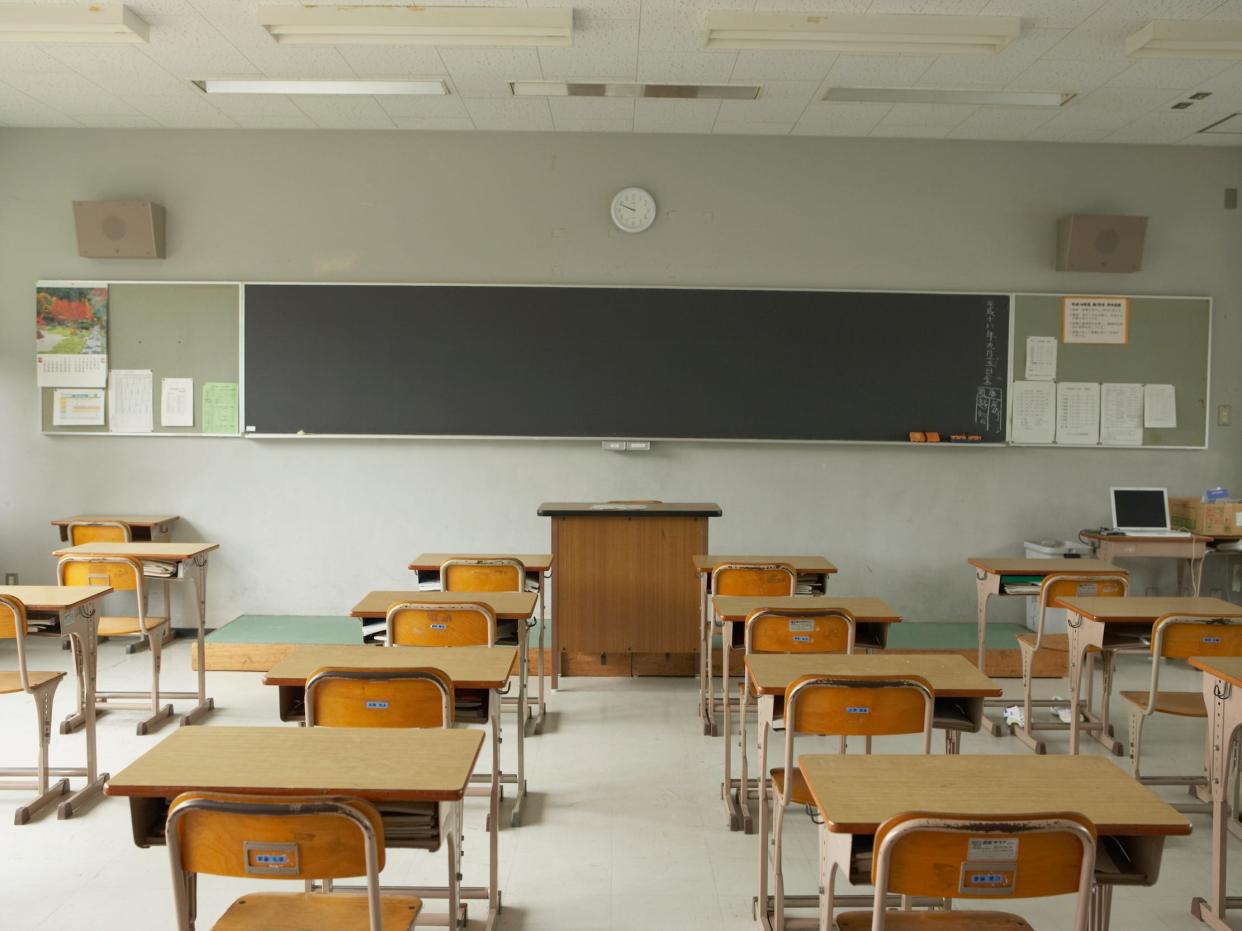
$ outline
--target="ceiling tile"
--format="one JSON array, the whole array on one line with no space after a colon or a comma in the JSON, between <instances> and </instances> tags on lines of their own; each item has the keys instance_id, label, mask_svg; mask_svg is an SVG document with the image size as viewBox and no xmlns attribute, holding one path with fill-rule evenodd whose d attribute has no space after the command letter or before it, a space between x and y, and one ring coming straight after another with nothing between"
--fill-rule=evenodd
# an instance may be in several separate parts
<instances>
[{"instance_id":1,"label":"ceiling tile","mask_svg":"<svg viewBox=\"0 0 1242 931\"><path fill-rule=\"evenodd\" d=\"M789 135L796 124L792 121L786 122L765 122L735 121L717 119L713 131L715 135Z\"/></svg>"},{"instance_id":2,"label":"ceiling tile","mask_svg":"<svg viewBox=\"0 0 1242 931\"><path fill-rule=\"evenodd\" d=\"M398 129L406 130L455 131L466 131L475 129L473 121L468 117L426 118L418 117L396 116L392 118Z\"/></svg>"},{"instance_id":3,"label":"ceiling tile","mask_svg":"<svg viewBox=\"0 0 1242 931\"><path fill-rule=\"evenodd\" d=\"M866 12L880 14L922 14L945 15L976 15L986 4L987 0L875 0Z\"/></svg>"},{"instance_id":4,"label":"ceiling tile","mask_svg":"<svg viewBox=\"0 0 1242 931\"><path fill-rule=\"evenodd\" d=\"M1072 28L1080 24L1108 0L1036 0L991 0L981 11L981 15L996 15L1021 16L1025 27L1067 28Z\"/></svg>"},{"instance_id":5,"label":"ceiling tile","mask_svg":"<svg viewBox=\"0 0 1242 931\"><path fill-rule=\"evenodd\" d=\"M136 112L128 114L80 114L76 117L83 126L91 128L141 129L154 129L161 128L161 124L152 118Z\"/></svg>"},{"instance_id":6,"label":"ceiling tile","mask_svg":"<svg viewBox=\"0 0 1242 931\"><path fill-rule=\"evenodd\" d=\"M635 101L635 130L639 132L663 132L706 133L711 132L719 109L719 101L700 100L640 99Z\"/></svg>"},{"instance_id":7,"label":"ceiling tile","mask_svg":"<svg viewBox=\"0 0 1242 931\"><path fill-rule=\"evenodd\" d=\"M704 49L706 41L706 15L709 10L729 10L748 11L754 8L754 0L653 0L649 0L642 6L641 19L640 46L645 51L715 53Z\"/></svg>"},{"instance_id":8,"label":"ceiling tile","mask_svg":"<svg viewBox=\"0 0 1242 931\"><path fill-rule=\"evenodd\" d=\"M838 56L834 53L810 50L781 51L777 50L740 50L737 55L731 75L732 83L778 81L823 81Z\"/></svg>"},{"instance_id":9,"label":"ceiling tile","mask_svg":"<svg viewBox=\"0 0 1242 931\"><path fill-rule=\"evenodd\" d=\"M1185 89L1194 87L1229 69L1232 63L1227 61L1203 60L1142 59L1134 61L1127 69L1108 81L1109 86L1143 88Z\"/></svg>"},{"instance_id":10,"label":"ceiling tile","mask_svg":"<svg viewBox=\"0 0 1242 931\"><path fill-rule=\"evenodd\" d=\"M379 45L363 46L350 45L335 47L357 77L384 77L414 79L439 76L448 72L436 48L412 46L383 46Z\"/></svg>"},{"instance_id":11,"label":"ceiling tile","mask_svg":"<svg viewBox=\"0 0 1242 931\"><path fill-rule=\"evenodd\" d=\"M756 0L754 10L758 12L801 12L832 13L865 13L873 0Z\"/></svg>"},{"instance_id":12,"label":"ceiling tile","mask_svg":"<svg viewBox=\"0 0 1242 931\"><path fill-rule=\"evenodd\" d=\"M1115 60L1083 61L1042 60L1033 64L1007 85L1007 89L1073 92L1081 94L1102 86L1129 67L1128 62Z\"/></svg>"},{"instance_id":13,"label":"ceiling tile","mask_svg":"<svg viewBox=\"0 0 1242 931\"><path fill-rule=\"evenodd\" d=\"M64 46L55 53L67 67L99 86L116 93L156 93L172 92L186 80L171 74L153 61L142 48L135 46Z\"/></svg>"},{"instance_id":14,"label":"ceiling tile","mask_svg":"<svg viewBox=\"0 0 1242 931\"><path fill-rule=\"evenodd\" d=\"M292 129L314 129L319 128L310 117L300 111L291 115L239 114L233 114L232 117L239 127L246 129L285 130Z\"/></svg>"},{"instance_id":15,"label":"ceiling tile","mask_svg":"<svg viewBox=\"0 0 1242 931\"><path fill-rule=\"evenodd\" d=\"M569 7L574 10L575 24L575 32L580 17L619 19L637 20L640 16L641 0L532 0L526 5L541 8L560 8Z\"/></svg>"},{"instance_id":16,"label":"ceiling tile","mask_svg":"<svg viewBox=\"0 0 1242 931\"><path fill-rule=\"evenodd\" d=\"M891 108L892 104L824 102L820 101L809 106L793 130L795 135L826 135L865 136L881 121Z\"/></svg>"},{"instance_id":17,"label":"ceiling tile","mask_svg":"<svg viewBox=\"0 0 1242 931\"><path fill-rule=\"evenodd\" d=\"M1197 19L1208 15L1222 0L1108 0L1099 11L1099 15L1107 17L1143 19Z\"/></svg>"},{"instance_id":18,"label":"ceiling tile","mask_svg":"<svg viewBox=\"0 0 1242 931\"><path fill-rule=\"evenodd\" d=\"M1058 111L1049 108L994 106L981 106L951 130L950 136L959 138L1000 139L1015 139L1023 137L1054 118Z\"/></svg>"},{"instance_id":19,"label":"ceiling tile","mask_svg":"<svg viewBox=\"0 0 1242 931\"><path fill-rule=\"evenodd\" d=\"M696 54L680 52L655 52L640 50L637 76L640 81L659 83L730 83L735 53L711 54L704 53Z\"/></svg>"},{"instance_id":20,"label":"ceiling tile","mask_svg":"<svg viewBox=\"0 0 1242 931\"><path fill-rule=\"evenodd\" d=\"M427 119L469 119L463 98L451 94L442 96L398 95L385 95L374 98L390 117L400 116Z\"/></svg>"},{"instance_id":21,"label":"ceiling tile","mask_svg":"<svg viewBox=\"0 0 1242 931\"><path fill-rule=\"evenodd\" d=\"M555 130L563 132L629 133L634 131L634 119L584 119L554 118Z\"/></svg>"},{"instance_id":22,"label":"ceiling tile","mask_svg":"<svg viewBox=\"0 0 1242 931\"><path fill-rule=\"evenodd\" d=\"M478 129L491 130L524 131L549 130L553 128L551 114L546 100L542 98L515 98L507 99L466 99L465 104L471 118Z\"/></svg>"},{"instance_id":23,"label":"ceiling tile","mask_svg":"<svg viewBox=\"0 0 1242 931\"><path fill-rule=\"evenodd\" d=\"M1145 143L1175 143L1197 132L1210 122L1205 120L1189 111L1174 111L1166 110L1161 112L1145 114L1135 118L1132 122L1111 134L1109 140L1116 142Z\"/></svg>"},{"instance_id":24,"label":"ceiling tile","mask_svg":"<svg viewBox=\"0 0 1242 931\"><path fill-rule=\"evenodd\" d=\"M1030 29L1001 52L993 56L969 55L944 55L930 65L918 80L918 85L930 87L955 88L986 87L991 88L1003 88L1038 60L1042 54L1055 45L1067 34L1067 30L1047 29Z\"/></svg>"},{"instance_id":25,"label":"ceiling tile","mask_svg":"<svg viewBox=\"0 0 1242 931\"><path fill-rule=\"evenodd\" d=\"M308 95L297 97L293 103L319 127L325 129L389 129L395 126L392 119L372 96L351 96L347 97Z\"/></svg>"},{"instance_id":26,"label":"ceiling tile","mask_svg":"<svg viewBox=\"0 0 1242 931\"><path fill-rule=\"evenodd\" d=\"M357 76L344 57L334 46L292 46L272 44L267 46L251 46L240 50L246 59L261 70L266 77L297 79L351 79Z\"/></svg>"},{"instance_id":27,"label":"ceiling tile","mask_svg":"<svg viewBox=\"0 0 1242 931\"><path fill-rule=\"evenodd\" d=\"M844 55L838 57L829 71L826 79L828 86L867 87L905 87L914 85L935 61L936 57L924 56L896 56Z\"/></svg>"},{"instance_id":28,"label":"ceiling tile","mask_svg":"<svg viewBox=\"0 0 1242 931\"><path fill-rule=\"evenodd\" d=\"M950 126L890 124L882 122L873 129L869 135L875 137L902 138L946 138L950 131Z\"/></svg>"},{"instance_id":29,"label":"ceiling tile","mask_svg":"<svg viewBox=\"0 0 1242 931\"><path fill-rule=\"evenodd\" d=\"M761 97L754 100L722 100L719 118L733 122L749 121L768 122L796 122L808 105L812 103L820 85L815 82L768 82L764 87Z\"/></svg>"},{"instance_id":30,"label":"ceiling tile","mask_svg":"<svg viewBox=\"0 0 1242 931\"><path fill-rule=\"evenodd\" d=\"M574 45L569 48L539 48L538 54L545 79L593 79L600 75L627 76L627 80L633 80L637 70L639 26L636 20L598 20L592 22L591 27L575 34Z\"/></svg>"},{"instance_id":31,"label":"ceiling tile","mask_svg":"<svg viewBox=\"0 0 1242 931\"><path fill-rule=\"evenodd\" d=\"M516 80L542 80L543 76L537 50L532 48L491 49L440 48L440 56L453 80L455 90L465 98L506 98L511 96L509 82Z\"/></svg>"},{"instance_id":32,"label":"ceiling tile","mask_svg":"<svg viewBox=\"0 0 1242 931\"><path fill-rule=\"evenodd\" d=\"M559 124L562 119L571 120L628 120L632 122L635 110L635 98L563 97L548 97L547 101L553 120Z\"/></svg>"},{"instance_id":33,"label":"ceiling tile","mask_svg":"<svg viewBox=\"0 0 1242 931\"><path fill-rule=\"evenodd\" d=\"M19 43L6 43L0 56L0 72L53 72L70 70L58 54L56 45L38 45ZM59 51L63 52L65 47L61 46Z\"/></svg>"},{"instance_id":34,"label":"ceiling tile","mask_svg":"<svg viewBox=\"0 0 1242 931\"><path fill-rule=\"evenodd\" d=\"M977 109L977 105L950 104L895 103L881 121L879 125L930 126L950 128L959 124L968 117Z\"/></svg>"}]
</instances>

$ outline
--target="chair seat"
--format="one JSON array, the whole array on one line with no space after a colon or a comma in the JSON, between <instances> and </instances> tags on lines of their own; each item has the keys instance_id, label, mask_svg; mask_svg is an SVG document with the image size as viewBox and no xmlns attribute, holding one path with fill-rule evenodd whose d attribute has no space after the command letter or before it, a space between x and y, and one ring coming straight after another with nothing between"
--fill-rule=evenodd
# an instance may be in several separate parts
<instances>
[{"instance_id":1,"label":"chair seat","mask_svg":"<svg viewBox=\"0 0 1242 931\"><path fill-rule=\"evenodd\" d=\"M1159 691L1156 696L1154 710L1163 713L1189 717L1207 718L1207 708L1202 692L1171 692ZM1123 699L1141 708L1147 707L1149 691L1122 691L1120 694Z\"/></svg>"},{"instance_id":2,"label":"chair seat","mask_svg":"<svg viewBox=\"0 0 1242 931\"><path fill-rule=\"evenodd\" d=\"M7 694L23 691L19 671L0 671L0 694ZM33 689L64 678L66 674L62 672L34 671L28 671L28 680Z\"/></svg>"},{"instance_id":3,"label":"chair seat","mask_svg":"<svg viewBox=\"0 0 1242 931\"><path fill-rule=\"evenodd\" d=\"M366 895L359 893L256 893L243 896L236 900L213 927L213 931L320 931L325 928L334 931L369 931L369 911ZM402 895L381 895L382 931L407 931L413 926L422 904L419 898Z\"/></svg>"},{"instance_id":4,"label":"chair seat","mask_svg":"<svg viewBox=\"0 0 1242 931\"><path fill-rule=\"evenodd\" d=\"M817 805L800 769L796 769L794 777L794 782L791 788L790 802L812 806ZM776 768L771 771L773 783L778 792L784 795L785 773L784 768Z\"/></svg>"},{"instance_id":5,"label":"chair seat","mask_svg":"<svg viewBox=\"0 0 1242 931\"><path fill-rule=\"evenodd\" d=\"M142 632L139 623L139 618L135 616L104 616L99 618L98 629L98 635L102 637L138 634ZM168 623L168 618L147 616L145 620L148 631L156 630Z\"/></svg>"},{"instance_id":6,"label":"chair seat","mask_svg":"<svg viewBox=\"0 0 1242 931\"><path fill-rule=\"evenodd\" d=\"M891 911L887 913L885 927L891 931L913 931L928 928L961 931L1034 931L1033 927L1020 916L1008 913L955 910L951 911ZM840 931L871 931L873 914L869 911L845 912L837 916L837 924Z\"/></svg>"}]
</instances>

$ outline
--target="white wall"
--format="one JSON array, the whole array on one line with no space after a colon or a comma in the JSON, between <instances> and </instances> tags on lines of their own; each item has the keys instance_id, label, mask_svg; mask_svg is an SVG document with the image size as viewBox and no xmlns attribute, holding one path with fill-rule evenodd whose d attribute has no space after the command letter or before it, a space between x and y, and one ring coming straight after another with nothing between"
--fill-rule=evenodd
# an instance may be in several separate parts
<instances>
[{"instance_id":1,"label":"white wall","mask_svg":"<svg viewBox=\"0 0 1242 931\"><path fill-rule=\"evenodd\" d=\"M39 434L33 360L33 283L40 278L87 278L620 283L922 289L1071 290L1215 296L1212 403L1238 403L1240 245L1238 214L1222 210L1223 188L1242 185L1242 161L1232 149L954 143L889 140L489 134L0 130L0 571L20 571L24 581L51 580L52 517L81 510L171 511L185 515L180 534L222 543L210 574L209 621L217 624L241 612L344 612L365 589L407 582L407 559L423 549L537 549L546 547L550 529L534 512L539 501L638 497L720 501L726 515L712 525L713 550L823 552L840 565L838 592L883 595L914 619L974 619L974 588L964 559L972 554L1014 551L1024 537L1059 535L1106 521L1108 485L1153 483L1191 494L1213 483L1241 486L1239 428L1210 428L1210 452L921 448L659 443L650 455L616 455L585 442L266 441L44 437ZM76 257L70 200L151 197L169 209L168 259L158 263L90 261ZM1146 213L1151 219L1144 271L1126 277L1059 274L1050 267L1056 216L1074 211ZM605 210L614 190L631 182L651 188L663 211L655 227L637 237L613 232Z\"/></svg>"}]
</instances>

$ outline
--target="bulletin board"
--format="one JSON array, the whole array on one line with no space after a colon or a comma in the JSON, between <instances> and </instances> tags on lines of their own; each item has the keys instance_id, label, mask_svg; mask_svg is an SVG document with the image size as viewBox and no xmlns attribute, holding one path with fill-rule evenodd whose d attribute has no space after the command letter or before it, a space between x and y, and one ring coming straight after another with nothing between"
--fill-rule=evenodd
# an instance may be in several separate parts
<instances>
[{"instance_id":1,"label":"bulletin board","mask_svg":"<svg viewBox=\"0 0 1242 931\"><path fill-rule=\"evenodd\" d=\"M1203 449L1207 447L1212 302L1210 297L1125 296L1128 308L1124 343L1065 342L1063 328L1066 299L1082 295L1015 294L1012 332L1011 399L1013 382L1024 380L1027 369L1027 337L1056 337L1056 382L1172 385L1175 393L1176 427L1143 428L1141 448ZM1013 442L1012 405L1010 411L1010 437Z\"/></svg>"},{"instance_id":2,"label":"bulletin board","mask_svg":"<svg viewBox=\"0 0 1242 931\"><path fill-rule=\"evenodd\" d=\"M80 282L39 282L40 287L95 285L108 287L107 353L109 370L151 370L153 377L153 435L221 435L203 433L203 385L208 382L238 383L240 370L241 287L238 283ZM166 378L193 378L193 427L163 427L160 422L161 379ZM42 432L50 434L109 434L109 426L65 426L53 424L54 387L40 387Z\"/></svg>"}]
</instances>

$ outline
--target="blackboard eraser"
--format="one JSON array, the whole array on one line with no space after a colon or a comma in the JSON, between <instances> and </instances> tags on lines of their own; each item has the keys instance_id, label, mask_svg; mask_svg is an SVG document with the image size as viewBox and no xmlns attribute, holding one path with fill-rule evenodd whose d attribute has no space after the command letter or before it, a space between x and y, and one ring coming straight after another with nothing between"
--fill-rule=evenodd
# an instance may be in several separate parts
<instances>
[{"instance_id":1,"label":"blackboard eraser","mask_svg":"<svg viewBox=\"0 0 1242 931\"><path fill-rule=\"evenodd\" d=\"M926 435L922 432L911 431L909 434L909 441L912 443L921 443L926 442Z\"/></svg>"}]
</instances>

